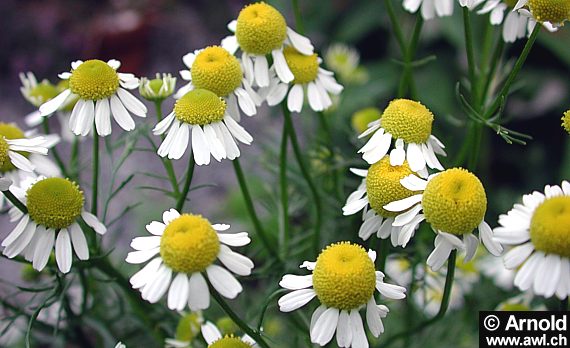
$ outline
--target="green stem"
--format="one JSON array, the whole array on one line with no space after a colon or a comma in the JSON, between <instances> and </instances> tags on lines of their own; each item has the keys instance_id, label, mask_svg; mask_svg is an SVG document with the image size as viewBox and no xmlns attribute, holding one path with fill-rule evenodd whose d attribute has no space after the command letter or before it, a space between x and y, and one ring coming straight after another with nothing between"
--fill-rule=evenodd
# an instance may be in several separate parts
<instances>
[{"instance_id":1,"label":"green stem","mask_svg":"<svg viewBox=\"0 0 570 348\"><path fill-rule=\"evenodd\" d=\"M416 16L416 21L414 29L410 43L404 53L404 71L400 83L398 94L399 98L405 97L409 89L411 97L415 100L419 99L418 98L417 91L415 85L412 72L413 72L413 67L412 62L414 58L419 40L424 21L422 16L420 12Z\"/></svg>"},{"instance_id":2,"label":"green stem","mask_svg":"<svg viewBox=\"0 0 570 348\"><path fill-rule=\"evenodd\" d=\"M302 174L309 188L313 198L316 216L315 220L313 240L313 249L316 255L320 250L320 232L322 221L322 207L320 197L317 188L314 183L307 167L304 161L303 155L300 148L289 110L285 106L283 109L285 126L290 137L293 151Z\"/></svg>"},{"instance_id":3,"label":"green stem","mask_svg":"<svg viewBox=\"0 0 570 348\"><path fill-rule=\"evenodd\" d=\"M288 136L287 127L283 126L283 130L280 151L280 171L279 175L280 185L281 207L282 212L280 238L281 249L280 247L282 258L286 258L289 243L290 235L288 200L288 192L287 169L287 160Z\"/></svg>"},{"instance_id":4,"label":"green stem","mask_svg":"<svg viewBox=\"0 0 570 348\"><path fill-rule=\"evenodd\" d=\"M478 107L478 94L477 89L478 87L476 71L476 65L474 52L473 45L473 35L469 9L466 7L462 7L463 14L464 30L466 48L468 65L468 70L470 85L471 104L476 106L474 107Z\"/></svg>"},{"instance_id":5,"label":"green stem","mask_svg":"<svg viewBox=\"0 0 570 348\"><path fill-rule=\"evenodd\" d=\"M180 197L180 191L178 186L178 182L174 168L172 162L167 158L162 158L161 156L161 161L169 178L174 193L176 197ZM162 102L161 100L159 101L155 101L155 107L156 113L157 123L162 120L162 110L161 106ZM149 136L148 139L152 146L156 153L158 149L157 147ZM162 141L164 141L166 135L162 134L161 137ZM189 155L192 157L192 154Z\"/></svg>"},{"instance_id":6,"label":"green stem","mask_svg":"<svg viewBox=\"0 0 570 348\"><path fill-rule=\"evenodd\" d=\"M79 182L80 178L79 163L79 150L80 144L79 137L75 136L73 140L69 165L71 169L71 178L77 182Z\"/></svg>"},{"instance_id":7,"label":"green stem","mask_svg":"<svg viewBox=\"0 0 570 348\"><path fill-rule=\"evenodd\" d=\"M16 207L22 212L25 214L29 213L28 212L27 208L13 193L8 190L6 191L2 191L2 192L7 199Z\"/></svg>"},{"instance_id":8,"label":"green stem","mask_svg":"<svg viewBox=\"0 0 570 348\"><path fill-rule=\"evenodd\" d=\"M502 55L504 47L504 42L502 38L503 37L499 37L498 41L488 66L490 67L489 71L485 73L486 79L480 94L481 105L485 105L486 100L488 92L494 77L498 65L498 62Z\"/></svg>"},{"instance_id":9,"label":"green stem","mask_svg":"<svg viewBox=\"0 0 570 348\"><path fill-rule=\"evenodd\" d=\"M300 8L298 2L298 0L292 0L293 10L295 18L296 28L297 32L303 36L305 32L304 27L304 22L303 24Z\"/></svg>"},{"instance_id":10,"label":"green stem","mask_svg":"<svg viewBox=\"0 0 570 348\"><path fill-rule=\"evenodd\" d=\"M94 127L93 138L93 159L92 190L92 196L91 213L97 216L98 204L98 185L99 179L98 181L99 175L99 136Z\"/></svg>"},{"instance_id":11,"label":"green stem","mask_svg":"<svg viewBox=\"0 0 570 348\"><path fill-rule=\"evenodd\" d=\"M53 154L53 156L64 177L70 177L70 176L63 161L60 156L55 146L48 150ZM42 120L42 125L44 133L47 135L51 134L49 125L47 117L43 117Z\"/></svg>"},{"instance_id":12,"label":"green stem","mask_svg":"<svg viewBox=\"0 0 570 348\"><path fill-rule=\"evenodd\" d=\"M208 281L209 286L211 295L222 308L240 329L250 336L258 345L264 348L269 348L269 346L262 337L260 332L249 327L231 308L212 286Z\"/></svg>"},{"instance_id":13,"label":"green stem","mask_svg":"<svg viewBox=\"0 0 570 348\"><path fill-rule=\"evenodd\" d=\"M271 255L274 255L280 259L274 244L270 241L269 237L264 230L260 221L256 213L254 205L240 164L237 158L232 161L238 182L240 186L242 193L248 212L253 223L257 234L265 247Z\"/></svg>"},{"instance_id":14,"label":"green stem","mask_svg":"<svg viewBox=\"0 0 570 348\"><path fill-rule=\"evenodd\" d=\"M450 255L448 261L447 272L442 301L438 313L433 317L408 330L403 331L388 338L383 342L383 348L390 346L393 343L402 338L410 336L418 333L437 322L444 317L449 305L454 278L457 251L453 250Z\"/></svg>"},{"instance_id":15,"label":"green stem","mask_svg":"<svg viewBox=\"0 0 570 348\"><path fill-rule=\"evenodd\" d=\"M403 33L401 28L399 24L400 22L396 15L392 4L392 0L384 0L385 5L389 16L392 28L401 51L404 56L407 51Z\"/></svg>"},{"instance_id":16,"label":"green stem","mask_svg":"<svg viewBox=\"0 0 570 348\"><path fill-rule=\"evenodd\" d=\"M484 119L488 119L492 115L494 114L506 98L513 83L520 70L524 64L534 44L541 29L542 25L536 25L525 45L521 54L518 58L506 81L501 90L493 102L484 115Z\"/></svg>"},{"instance_id":17,"label":"green stem","mask_svg":"<svg viewBox=\"0 0 570 348\"><path fill-rule=\"evenodd\" d=\"M386 239L381 239L379 242L379 246L377 258L378 262L377 261L378 269L379 270L383 272L384 272L386 263L390 248L390 242L391 244L390 238Z\"/></svg>"},{"instance_id":18,"label":"green stem","mask_svg":"<svg viewBox=\"0 0 570 348\"><path fill-rule=\"evenodd\" d=\"M189 158L188 167L186 173L186 179L183 188L182 193L179 195L178 200L176 206L177 211L181 212L184 206L189 191L193 176L195 166L195 162L194 157L192 153L189 154Z\"/></svg>"},{"instance_id":19,"label":"green stem","mask_svg":"<svg viewBox=\"0 0 570 348\"><path fill-rule=\"evenodd\" d=\"M321 126L326 136L326 142L329 153L328 156L328 165L330 166L332 173L333 185L334 191L337 196L337 200L342 200L344 195L341 184L341 170L336 167L336 157L332 133L327 117L322 111L318 113ZM284 103L281 107L285 107Z\"/></svg>"}]
</instances>

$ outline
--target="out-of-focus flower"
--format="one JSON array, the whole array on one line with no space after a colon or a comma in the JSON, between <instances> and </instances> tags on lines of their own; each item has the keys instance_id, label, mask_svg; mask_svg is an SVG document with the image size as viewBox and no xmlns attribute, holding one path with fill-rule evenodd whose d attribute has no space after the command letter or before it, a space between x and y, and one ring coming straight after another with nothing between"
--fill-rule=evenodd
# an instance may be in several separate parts
<instances>
[{"instance_id":1,"label":"out-of-focus flower","mask_svg":"<svg viewBox=\"0 0 570 348\"><path fill-rule=\"evenodd\" d=\"M143 77L140 79L139 92L142 97L150 101L161 101L167 98L174 93L176 82L176 78L169 74L170 73L162 74L157 73L155 79L150 79Z\"/></svg>"},{"instance_id":2,"label":"out-of-focus flower","mask_svg":"<svg viewBox=\"0 0 570 348\"><path fill-rule=\"evenodd\" d=\"M484 275L490 278L496 286L508 291L513 289L513 283L515 276L515 271L510 269L505 268L502 258L496 257L491 255L487 255L481 259L478 263L478 267Z\"/></svg>"},{"instance_id":3,"label":"out-of-focus flower","mask_svg":"<svg viewBox=\"0 0 570 348\"><path fill-rule=\"evenodd\" d=\"M378 108L374 107L370 107L361 109L354 113L351 118L352 129L353 128L357 134L360 134L367 130L368 126L371 122L377 121L382 117L382 112Z\"/></svg>"},{"instance_id":4,"label":"out-of-focus flower","mask_svg":"<svg viewBox=\"0 0 570 348\"><path fill-rule=\"evenodd\" d=\"M325 52L323 56L325 64L328 67L337 74L342 82L348 84L362 84L368 81L368 72L364 67L359 66L360 58L358 51L354 48L341 43L334 43Z\"/></svg>"},{"instance_id":5,"label":"out-of-focus flower","mask_svg":"<svg viewBox=\"0 0 570 348\"><path fill-rule=\"evenodd\" d=\"M192 342L197 336L200 332L201 326L204 320L201 311L196 311L194 312L189 312L187 313L183 312L176 329L176 333L174 338L167 338L165 341L165 346L168 348L184 348L191 347Z\"/></svg>"},{"instance_id":6,"label":"out-of-focus flower","mask_svg":"<svg viewBox=\"0 0 570 348\"><path fill-rule=\"evenodd\" d=\"M504 266L509 269L518 269L513 284L523 291L532 290L536 294L548 298L556 294L559 299L564 299L570 295L570 234L570 185L569 181L563 181L561 185L545 186L544 194L536 191L523 196L522 204L518 203L506 214L499 216L499 226L494 231L494 238L497 242L514 246L504 256Z\"/></svg>"},{"instance_id":7,"label":"out-of-focus flower","mask_svg":"<svg viewBox=\"0 0 570 348\"><path fill-rule=\"evenodd\" d=\"M456 0L403 0L403 5L404 9L411 13L415 13L419 10L421 11L422 17L426 20L432 19L437 16L438 17L442 17L451 16L454 11L454 5Z\"/></svg>"},{"instance_id":8,"label":"out-of-focus flower","mask_svg":"<svg viewBox=\"0 0 570 348\"><path fill-rule=\"evenodd\" d=\"M41 116L47 117L64 106L70 96L79 96L78 100L74 106L68 124L75 135L87 136L94 126L98 134L103 137L111 134L111 115L123 130L130 131L135 128L135 123L129 112L141 117L146 117L147 107L126 89L136 89L139 85L139 80L132 74L116 72L121 64L116 59L105 62L96 59L83 62L79 60L71 63L72 71L59 74L60 79L69 80L69 87L54 98L41 105L39 109Z\"/></svg>"},{"instance_id":9,"label":"out-of-focus flower","mask_svg":"<svg viewBox=\"0 0 570 348\"><path fill-rule=\"evenodd\" d=\"M570 135L570 110L565 111L562 118L562 126Z\"/></svg>"},{"instance_id":10,"label":"out-of-focus flower","mask_svg":"<svg viewBox=\"0 0 570 348\"><path fill-rule=\"evenodd\" d=\"M313 55L313 46L309 39L297 33L287 26L285 19L280 12L273 7L263 2L246 5L240 12L237 19L228 24L228 29L236 34L222 39L222 46L233 54L240 48L242 52L241 58L246 78L252 86L256 84L260 87L268 87L270 83L270 69L266 56L270 54L273 60L272 67L281 82L286 83L293 81L295 77L289 62L285 59L284 48L288 46L303 55L309 56Z\"/></svg>"},{"instance_id":11,"label":"out-of-focus flower","mask_svg":"<svg viewBox=\"0 0 570 348\"><path fill-rule=\"evenodd\" d=\"M339 347L366 347L368 342L359 310L366 306L366 319L369 329L375 338L385 331L382 320L389 312L388 307L376 304L374 293L376 289L381 295L391 299L405 299L405 288L384 282L384 273L375 270L374 262L377 254L373 251L366 252L361 246L347 242L341 242L327 246L319 255L316 262L305 261L300 267L309 269L313 274L301 276L289 274L285 275L279 283L281 287L294 291L281 297L278 302L281 312L290 312L304 306L316 296L321 304L313 314L310 327L310 334L311 342L324 346L331 341L336 331L336 339Z\"/></svg>"}]
</instances>

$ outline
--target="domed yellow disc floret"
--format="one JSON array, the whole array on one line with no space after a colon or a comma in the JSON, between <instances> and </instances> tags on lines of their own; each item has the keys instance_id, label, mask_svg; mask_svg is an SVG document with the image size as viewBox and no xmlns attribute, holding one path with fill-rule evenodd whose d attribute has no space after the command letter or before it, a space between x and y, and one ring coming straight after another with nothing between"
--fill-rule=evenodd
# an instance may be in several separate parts
<instances>
[{"instance_id":1,"label":"domed yellow disc floret","mask_svg":"<svg viewBox=\"0 0 570 348\"><path fill-rule=\"evenodd\" d=\"M224 48L217 46L210 46L201 51L196 57L191 67L192 83L196 88L206 89L215 93L219 96L223 97L228 95L241 85L242 77L242 72L239 61Z\"/></svg>"},{"instance_id":2,"label":"domed yellow disc floret","mask_svg":"<svg viewBox=\"0 0 570 348\"><path fill-rule=\"evenodd\" d=\"M249 348L253 347L250 344L243 341L239 338L232 335L226 335L226 336L214 342L207 347L210 348Z\"/></svg>"},{"instance_id":3,"label":"domed yellow disc floret","mask_svg":"<svg viewBox=\"0 0 570 348\"><path fill-rule=\"evenodd\" d=\"M347 242L341 242L330 245L320 253L317 259L316 265L313 271L313 287L320 302L329 307L347 310L354 309L366 304L373 295L376 281L374 264L366 252L361 246Z\"/></svg>"},{"instance_id":4,"label":"domed yellow disc floret","mask_svg":"<svg viewBox=\"0 0 570 348\"><path fill-rule=\"evenodd\" d=\"M35 222L48 228L57 229L67 228L74 223L81 214L84 203L84 195L77 184L67 179L59 178L46 178L36 183L27 190L27 207L30 218Z\"/></svg>"},{"instance_id":5,"label":"domed yellow disc floret","mask_svg":"<svg viewBox=\"0 0 570 348\"><path fill-rule=\"evenodd\" d=\"M528 3L529 8L534 18L541 22L550 22L554 24L559 24L565 21L570 19L570 0L529 0Z\"/></svg>"},{"instance_id":6,"label":"domed yellow disc floret","mask_svg":"<svg viewBox=\"0 0 570 348\"><path fill-rule=\"evenodd\" d=\"M184 315L179 321L176 330L175 336L177 340L182 341L189 342L193 340L197 335L200 331L201 323L201 315L196 312L191 312Z\"/></svg>"},{"instance_id":7,"label":"domed yellow disc floret","mask_svg":"<svg viewBox=\"0 0 570 348\"><path fill-rule=\"evenodd\" d=\"M59 93L56 87L48 81L44 80L36 85L36 86L29 91L29 95L30 99L34 100L34 105L38 107L42 104L53 98L59 94Z\"/></svg>"},{"instance_id":8,"label":"domed yellow disc floret","mask_svg":"<svg viewBox=\"0 0 570 348\"><path fill-rule=\"evenodd\" d=\"M570 110L568 110L563 114L562 121L562 125L565 130L570 134Z\"/></svg>"},{"instance_id":9,"label":"domed yellow disc floret","mask_svg":"<svg viewBox=\"0 0 570 348\"><path fill-rule=\"evenodd\" d=\"M291 46L286 46L284 49L284 54L286 62L294 76L293 84L305 84L313 81L317 79L319 65L318 61L317 54L307 55L303 55Z\"/></svg>"},{"instance_id":10,"label":"domed yellow disc floret","mask_svg":"<svg viewBox=\"0 0 570 348\"><path fill-rule=\"evenodd\" d=\"M220 243L216 232L213 228L208 220L199 215L183 214L168 224L161 238L160 249L160 254L165 264L176 272L189 273L202 272L215 261L220 249Z\"/></svg>"},{"instance_id":11,"label":"domed yellow disc floret","mask_svg":"<svg viewBox=\"0 0 570 348\"><path fill-rule=\"evenodd\" d=\"M407 143L425 143L431 134L432 125L434 118L432 112L419 102L405 99L397 99L392 101L384 111L381 120L382 127L396 139L402 139Z\"/></svg>"},{"instance_id":12,"label":"domed yellow disc floret","mask_svg":"<svg viewBox=\"0 0 570 348\"><path fill-rule=\"evenodd\" d=\"M459 235L471 232L483 221L487 206L486 194L483 185L477 177L465 169L459 168L453 168L440 173L430 180L423 194L422 203L424 214L428 222L436 229L445 232Z\"/></svg>"},{"instance_id":13,"label":"domed yellow disc floret","mask_svg":"<svg viewBox=\"0 0 570 348\"><path fill-rule=\"evenodd\" d=\"M176 102L174 109L175 116L182 122L183 122L195 125L204 125L220 121L223 119L226 109L226 102L214 93L210 91L202 89L194 89L186 94Z\"/></svg>"},{"instance_id":14,"label":"domed yellow disc floret","mask_svg":"<svg viewBox=\"0 0 570 348\"><path fill-rule=\"evenodd\" d=\"M374 107L367 107L369 108L362 109L356 112L352 116L351 121L353 129L359 134L364 132L368 127L369 123L377 120L381 118L382 112L378 108Z\"/></svg>"},{"instance_id":15,"label":"domed yellow disc floret","mask_svg":"<svg viewBox=\"0 0 570 348\"><path fill-rule=\"evenodd\" d=\"M16 126L12 124L0 122L0 173L5 173L13 170L17 168L11 163L8 154L9 146L6 140L20 139L25 138L24 132ZM25 152L18 152L24 156L28 156L29 154Z\"/></svg>"},{"instance_id":16,"label":"domed yellow disc floret","mask_svg":"<svg viewBox=\"0 0 570 348\"><path fill-rule=\"evenodd\" d=\"M237 20L236 33L236 37L242 51L255 55L267 55L273 50L281 47L286 37L287 26L284 17L273 7L263 2L248 5L241 10Z\"/></svg>"},{"instance_id":17,"label":"domed yellow disc floret","mask_svg":"<svg viewBox=\"0 0 570 348\"><path fill-rule=\"evenodd\" d=\"M88 100L97 100L107 98L114 95L119 86L119 78L117 73L113 68L103 61L94 59L83 62L79 67L71 72L71 76L69 79L70 90L75 94L79 95L81 99Z\"/></svg>"},{"instance_id":18,"label":"domed yellow disc floret","mask_svg":"<svg viewBox=\"0 0 570 348\"><path fill-rule=\"evenodd\" d=\"M385 156L384 158L372 165L369 169L366 179L366 189L369 202L371 207L380 215L384 217L394 217L402 212L391 212L384 209L383 206L391 202L400 200L411 196L416 193L407 189L401 185L400 180L413 173L406 160L402 166L391 166L389 156Z\"/></svg>"},{"instance_id":19,"label":"domed yellow disc floret","mask_svg":"<svg viewBox=\"0 0 570 348\"><path fill-rule=\"evenodd\" d=\"M530 229L531 240L536 250L559 255L565 257L570 257L570 196L558 196L546 200L536 208L531 220Z\"/></svg>"}]
</instances>

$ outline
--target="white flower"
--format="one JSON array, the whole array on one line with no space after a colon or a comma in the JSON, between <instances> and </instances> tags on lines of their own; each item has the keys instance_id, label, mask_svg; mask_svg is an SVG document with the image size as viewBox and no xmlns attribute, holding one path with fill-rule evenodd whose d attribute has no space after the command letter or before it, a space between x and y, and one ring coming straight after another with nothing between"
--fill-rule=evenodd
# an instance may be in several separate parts
<instances>
[{"instance_id":1,"label":"white flower","mask_svg":"<svg viewBox=\"0 0 570 348\"><path fill-rule=\"evenodd\" d=\"M305 98L305 94L311 108L317 112L323 111L334 105L330 95L339 95L344 88L335 80L333 72L326 70L320 67L321 59L316 54L310 55L304 55L289 46L285 46L283 53L286 61L294 77L292 81L288 83L282 81L278 76L276 68L270 69L271 79L269 87L267 91L267 102L270 107L279 104L287 97L287 107L292 112L301 112Z\"/></svg>"},{"instance_id":2,"label":"white flower","mask_svg":"<svg viewBox=\"0 0 570 348\"><path fill-rule=\"evenodd\" d=\"M254 140L249 133L229 114L226 102L211 91L200 89L193 89L185 94L182 98L178 99L172 112L155 126L153 133L157 135L167 134L158 150L158 154L162 157L167 157L171 159L180 159L185 152L191 138L193 155L197 165L209 165L211 156L220 161L226 158L232 160L240 156L240 151L235 140L248 145Z\"/></svg>"},{"instance_id":3,"label":"white flower","mask_svg":"<svg viewBox=\"0 0 570 348\"><path fill-rule=\"evenodd\" d=\"M403 226L399 238L400 242L407 243L413 235L416 228L422 221L426 220L437 234L435 238L435 248L428 258L427 263L434 271L441 269L453 249L465 251L465 262L470 261L475 255L480 239L488 250L497 257L502 251L502 246L493 240L493 233L488 224L483 220L487 207L486 193L479 179L471 173L461 168L453 168L431 176L426 181L414 175L410 175L401 180L401 184L409 190L422 192L404 199L387 204L384 209L395 212L402 212L394 219L394 226ZM479 231L479 239L471 233L476 227Z\"/></svg>"},{"instance_id":4,"label":"white flower","mask_svg":"<svg viewBox=\"0 0 570 348\"><path fill-rule=\"evenodd\" d=\"M55 244L55 257L58 267L62 273L68 273L72 264L73 250L80 260L89 260L89 249L84 235L79 223L81 219L97 233L103 235L106 231L105 226L92 214L84 210L84 198L83 193L75 183L63 178L44 178L40 177L28 188L12 188L15 194L27 208L28 212L12 214L12 221L18 220L18 224L4 240L1 245L5 247L3 254L10 259L21 253L29 261L33 262L34 269L41 271L47 264L51 252Z\"/></svg>"},{"instance_id":5,"label":"white flower","mask_svg":"<svg viewBox=\"0 0 570 348\"><path fill-rule=\"evenodd\" d=\"M152 303L157 302L168 290L167 301L168 309L181 310L187 306L194 311L208 308L210 303L210 290L203 274L205 273L213 288L222 296L233 299L243 290L241 285L227 269L238 275L248 276L254 266L250 259L231 250L228 246L244 246L250 242L247 232L233 233L219 233L228 229L230 225L220 224L211 225L209 221L198 215L185 214L180 215L176 210L172 209L163 213L163 222L154 221L145 227L154 236L134 238L131 245L136 251L129 253L126 259L128 263L141 264L153 259L130 279L133 288L141 291L142 298ZM226 268L213 264L217 258Z\"/></svg>"},{"instance_id":6,"label":"white flower","mask_svg":"<svg viewBox=\"0 0 570 348\"><path fill-rule=\"evenodd\" d=\"M403 5L404 9L411 13L416 13L421 7L421 11L422 17L426 20L432 19L437 16L437 17L441 17L452 16L454 9L454 4L456 0L403 0Z\"/></svg>"},{"instance_id":7,"label":"white flower","mask_svg":"<svg viewBox=\"0 0 570 348\"><path fill-rule=\"evenodd\" d=\"M186 54L183 58L184 63L188 68L188 70L181 70L180 74L184 80L189 81L189 83L180 89L175 96L178 99L195 88L208 90L215 93L226 101L228 108L228 114L238 121L240 120L239 108L248 116L252 116L256 114L258 105L259 107L263 100L251 87L251 82L245 78L240 61L224 48L217 46L211 46Z\"/></svg>"},{"instance_id":8,"label":"white flower","mask_svg":"<svg viewBox=\"0 0 570 348\"><path fill-rule=\"evenodd\" d=\"M259 347L256 343L250 336L246 335L240 338L232 335L223 335L217 327L216 327L212 322L208 321L201 326L202 335L207 343L209 347L216 343L221 346L228 347L234 347L238 348L247 347Z\"/></svg>"},{"instance_id":9,"label":"white flower","mask_svg":"<svg viewBox=\"0 0 570 348\"><path fill-rule=\"evenodd\" d=\"M63 106L70 96L78 96L79 98L72 111L69 121L69 125L74 134L84 136L88 135L94 125L98 134L103 137L111 134L111 115L123 130L130 131L135 128L135 123L129 112L140 117L146 117L147 109L145 105L130 93L126 89L136 89L139 85L139 80L132 74L116 72L120 66L120 62L116 60L110 60L106 63L96 59L83 62L79 60L71 63L72 71L59 74L60 79L69 80L69 87L54 98L40 106L40 116L49 116Z\"/></svg>"},{"instance_id":10,"label":"white flower","mask_svg":"<svg viewBox=\"0 0 570 348\"><path fill-rule=\"evenodd\" d=\"M233 54L240 48L242 52L241 59L246 79L253 87L254 83L260 87L268 87L270 83L269 65L266 56L271 54L276 74L282 82L287 83L293 81L294 77L284 55L283 50L285 45L291 46L303 55L313 55L313 46L309 39L297 33L287 26L285 19L275 8L263 2L248 5L242 9L237 19L232 21L228 25L228 29L236 34L222 39L222 46Z\"/></svg>"},{"instance_id":11,"label":"white flower","mask_svg":"<svg viewBox=\"0 0 570 348\"><path fill-rule=\"evenodd\" d=\"M383 113L381 119L370 123L368 129L358 137L362 138L373 134L366 144L358 151L369 164L373 164L380 160L389 152L393 139L395 139L395 148L390 151L390 163L394 166L403 164L406 159L412 171L417 172L424 170L426 166L433 169L444 170L435 154L445 155L444 146L431 132L434 117L430 110L420 103L415 101L403 99L397 99L390 102L390 103Z\"/></svg>"},{"instance_id":12,"label":"white flower","mask_svg":"<svg viewBox=\"0 0 570 348\"><path fill-rule=\"evenodd\" d=\"M555 294L560 300L570 296L570 229L570 185L569 181L563 181L561 186L545 186L544 194L536 191L523 196L522 203L517 203L508 213L499 216L499 227L494 229L494 238L496 242L514 246L504 256L503 261L507 269L518 269L514 281L514 285L523 291L531 291L547 298Z\"/></svg>"},{"instance_id":13,"label":"white flower","mask_svg":"<svg viewBox=\"0 0 570 348\"><path fill-rule=\"evenodd\" d=\"M143 76L140 80L139 88L139 92L143 98L153 101L160 101L165 99L174 93L176 82L176 78L169 73L165 74L161 74L157 73L155 79L149 79Z\"/></svg>"},{"instance_id":14,"label":"white flower","mask_svg":"<svg viewBox=\"0 0 570 348\"><path fill-rule=\"evenodd\" d=\"M28 138L18 127L13 124L0 122L0 173L4 175L9 172L13 171L17 169L30 173L37 169L34 161L42 167L41 159L39 159L35 156L29 158L27 157L35 154L44 156L48 154L48 149L54 146L59 141L59 137L54 135L42 136L36 136L32 138Z\"/></svg>"},{"instance_id":15,"label":"white flower","mask_svg":"<svg viewBox=\"0 0 570 348\"><path fill-rule=\"evenodd\" d=\"M389 299L405 299L406 288L383 282L384 274L379 271L375 271L374 262L377 254L373 251L366 252L361 246L344 242L330 245L322 251L316 262L305 262L302 266L313 272L311 275L300 276L289 274L285 275L280 282L280 286L293 291L280 298L278 302L281 312L288 312L298 309L317 297L321 304L312 315L310 327L310 334L311 342L324 346L331 340L336 332L336 340L339 347L368 347L368 342L359 310L366 306L366 319L369 329L375 338L385 331L382 321L389 311L385 305L377 305L374 295L374 290Z\"/></svg>"}]
</instances>

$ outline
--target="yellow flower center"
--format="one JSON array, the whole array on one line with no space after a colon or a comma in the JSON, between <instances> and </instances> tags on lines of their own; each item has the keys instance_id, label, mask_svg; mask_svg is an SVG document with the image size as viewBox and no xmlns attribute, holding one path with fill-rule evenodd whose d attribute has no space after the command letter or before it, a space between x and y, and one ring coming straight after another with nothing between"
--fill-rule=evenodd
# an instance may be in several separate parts
<instances>
[{"instance_id":1,"label":"yellow flower center","mask_svg":"<svg viewBox=\"0 0 570 348\"><path fill-rule=\"evenodd\" d=\"M364 132L368 127L369 123L377 120L381 118L382 112L377 108L373 107L369 107L358 111L353 114L352 119L352 126L355 131L360 134Z\"/></svg>"},{"instance_id":2,"label":"yellow flower center","mask_svg":"<svg viewBox=\"0 0 570 348\"><path fill-rule=\"evenodd\" d=\"M44 80L36 85L35 87L31 89L29 93L29 97L34 100L33 104L37 107L51 99L55 97L59 93L56 87L46 80Z\"/></svg>"},{"instance_id":3,"label":"yellow flower center","mask_svg":"<svg viewBox=\"0 0 570 348\"><path fill-rule=\"evenodd\" d=\"M554 24L562 23L570 18L570 0L529 0L528 5L531 12L534 18L541 22L550 22Z\"/></svg>"},{"instance_id":4,"label":"yellow flower center","mask_svg":"<svg viewBox=\"0 0 570 348\"><path fill-rule=\"evenodd\" d=\"M186 94L176 102L174 109L175 116L182 122L183 122L195 125L203 125L221 121L223 119L226 109L226 105L225 101L214 93L210 91L202 89L194 89Z\"/></svg>"},{"instance_id":5,"label":"yellow flower center","mask_svg":"<svg viewBox=\"0 0 570 348\"><path fill-rule=\"evenodd\" d=\"M570 196L558 196L546 200L536 208L531 220L530 229L531 240L535 248L546 253L551 253L566 257L570 257Z\"/></svg>"},{"instance_id":6,"label":"yellow flower center","mask_svg":"<svg viewBox=\"0 0 570 348\"><path fill-rule=\"evenodd\" d=\"M409 190L400 184L400 180L413 173L406 160L402 166L391 166L389 156L386 156L371 166L366 177L366 187L368 199L371 207L380 215L384 217L394 217L402 212L389 212L382 207L391 202L400 200L411 196L416 193Z\"/></svg>"},{"instance_id":7,"label":"yellow flower center","mask_svg":"<svg viewBox=\"0 0 570 348\"><path fill-rule=\"evenodd\" d=\"M250 344L243 341L239 338L232 335L226 335L226 336L214 342L207 347L210 348L249 348L253 347Z\"/></svg>"},{"instance_id":8,"label":"yellow flower center","mask_svg":"<svg viewBox=\"0 0 570 348\"><path fill-rule=\"evenodd\" d=\"M393 138L398 138L403 140L407 143L425 143L431 134L432 125L434 118L432 112L419 102L405 99L397 99L392 101L384 111L382 117L381 125L386 131L392 134Z\"/></svg>"},{"instance_id":9,"label":"yellow flower center","mask_svg":"<svg viewBox=\"0 0 570 348\"><path fill-rule=\"evenodd\" d=\"M200 315L196 312L191 312L183 316L182 316L178 323L175 336L177 340L181 341L188 342L192 341L197 335L200 331L201 324L201 320Z\"/></svg>"},{"instance_id":10,"label":"yellow flower center","mask_svg":"<svg viewBox=\"0 0 570 348\"><path fill-rule=\"evenodd\" d=\"M283 50L286 62L294 76L293 84L305 84L313 81L317 79L319 65L318 61L317 54L307 55L303 55L291 46L286 46Z\"/></svg>"},{"instance_id":11,"label":"yellow flower center","mask_svg":"<svg viewBox=\"0 0 570 348\"><path fill-rule=\"evenodd\" d=\"M570 134L570 110L565 111L562 118L562 125L565 130Z\"/></svg>"},{"instance_id":12,"label":"yellow flower center","mask_svg":"<svg viewBox=\"0 0 570 348\"><path fill-rule=\"evenodd\" d=\"M281 47L286 37L287 26L284 17L273 7L263 2L248 5L241 10L237 19L236 36L238 42L241 48L244 52L256 55L267 55L273 50Z\"/></svg>"},{"instance_id":13,"label":"yellow flower center","mask_svg":"<svg viewBox=\"0 0 570 348\"><path fill-rule=\"evenodd\" d=\"M106 63L100 60L95 59L83 62L77 69L73 70L69 79L69 86L71 91L75 94L79 95L81 99L88 100L97 100L110 97L115 93L119 86L119 78L116 71Z\"/></svg>"},{"instance_id":14,"label":"yellow flower center","mask_svg":"<svg viewBox=\"0 0 570 348\"><path fill-rule=\"evenodd\" d=\"M160 249L160 255L166 265L176 272L189 273L202 272L215 261L220 249L220 243L216 232L211 225L209 221L200 215L184 214L169 223L164 232L161 238Z\"/></svg>"},{"instance_id":15,"label":"yellow flower center","mask_svg":"<svg viewBox=\"0 0 570 348\"><path fill-rule=\"evenodd\" d=\"M366 252L361 246L347 242L341 242L330 245L319 254L313 274L313 287L320 302L330 307L346 310L355 309L367 303L373 295L376 281L374 264Z\"/></svg>"},{"instance_id":16,"label":"yellow flower center","mask_svg":"<svg viewBox=\"0 0 570 348\"><path fill-rule=\"evenodd\" d=\"M482 184L478 178L467 170L460 168L452 168L441 173L429 181L423 194L422 203L424 213L427 221L436 229L441 231L458 235L465 234L471 232L483 221L487 206L487 202L485 190Z\"/></svg>"},{"instance_id":17,"label":"yellow flower center","mask_svg":"<svg viewBox=\"0 0 570 348\"><path fill-rule=\"evenodd\" d=\"M21 129L12 124L0 122L0 173L4 173L17 169L11 162L8 154L9 146L6 140L21 139L26 137ZM17 152L27 157L30 154L26 152Z\"/></svg>"},{"instance_id":18,"label":"yellow flower center","mask_svg":"<svg viewBox=\"0 0 570 348\"><path fill-rule=\"evenodd\" d=\"M38 224L42 225L48 228L57 229L67 228L74 223L81 214L84 203L84 195L77 184L67 179L59 178L48 178L39 181L29 188L27 192L27 207L30 218Z\"/></svg>"},{"instance_id":19,"label":"yellow flower center","mask_svg":"<svg viewBox=\"0 0 570 348\"><path fill-rule=\"evenodd\" d=\"M242 72L239 61L224 48L217 46L210 46L201 51L196 57L191 68L192 82L195 87L212 91L221 97L228 95L241 85L242 76Z\"/></svg>"}]
</instances>

